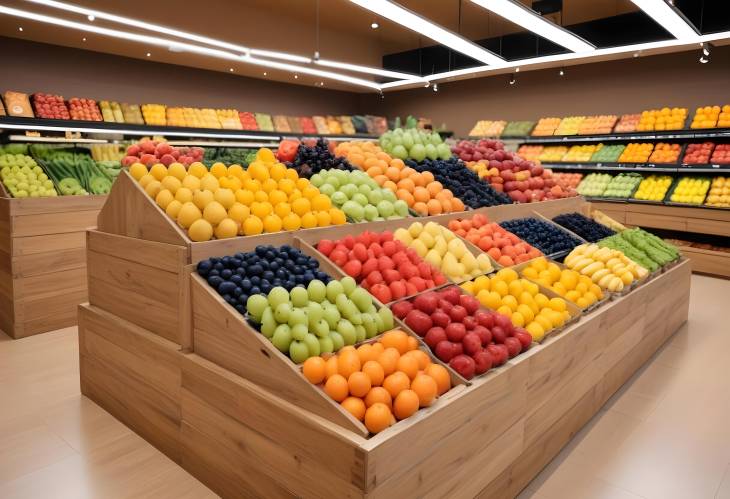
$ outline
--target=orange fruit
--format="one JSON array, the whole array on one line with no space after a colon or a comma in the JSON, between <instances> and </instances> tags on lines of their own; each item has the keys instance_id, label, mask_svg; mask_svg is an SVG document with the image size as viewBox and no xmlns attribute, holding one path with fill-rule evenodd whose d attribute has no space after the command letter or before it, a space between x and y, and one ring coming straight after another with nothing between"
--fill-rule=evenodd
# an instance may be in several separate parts
<instances>
[{"instance_id":1,"label":"orange fruit","mask_svg":"<svg viewBox=\"0 0 730 499\"><path fill-rule=\"evenodd\" d=\"M360 360L361 366L364 366L366 362L376 360L378 354L374 352L372 344L365 344L357 347L357 352Z\"/></svg>"},{"instance_id":2,"label":"orange fruit","mask_svg":"<svg viewBox=\"0 0 730 499\"><path fill-rule=\"evenodd\" d=\"M464 203L458 198L456 197L451 198L452 211L464 211L465 207L464 208Z\"/></svg>"},{"instance_id":3,"label":"orange fruit","mask_svg":"<svg viewBox=\"0 0 730 499\"><path fill-rule=\"evenodd\" d=\"M397 190L397 186L394 181L388 180L384 182L382 186L384 188L386 188L394 192Z\"/></svg>"},{"instance_id":4,"label":"orange fruit","mask_svg":"<svg viewBox=\"0 0 730 499\"><path fill-rule=\"evenodd\" d=\"M413 209L418 213L422 215L424 215L428 214L428 209L426 203L422 202L415 202L412 206Z\"/></svg>"},{"instance_id":5,"label":"orange fruit","mask_svg":"<svg viewBox=\"0 0 730 499\"><path fill-rule=\"evenodd\" d=\"M391 408L392 404L392 398L389 393L385 388L378 386L371 388L364 400L367 407L369 407L376 403L382 403Z\"/></svg>"},{"instance_id":6,"label":"orange fruit","mask_svg":"<svg viewBox=\"0 0 730 499\"><path fill-rule=\"evenodd\" d=\"M376 360L376 362L380 354L382 354L385 349L381 342L376 342L371 344L375 356L374 360Z\"/></svg>"},{"instance_id":7,"label":"orange fruit","mask_svg":"<svg viewBox=\"0 0 730 499\"><path fill-rule=\"evenodd\" d=\"M382 174L381 174L373 177L373 178L378 184L378 185L382 187L387 180L388 182L388 177Z\"/></svg>"},{"instance_id":8,"label":"orange fruit","mask_svg":"<svg viewBox=\"0 0 730 499\"><path fill-rule=\"evenodd\" d=\"M338 373L344 377L349 379L352 374L360 370L361 366L360 360L357 352L354 350L341 351L338 356Z\"/></svg>"},{"instance_id":9,"label":"orange fruit","mask_svg":"<svg viewBox=\"0 0 730 499\"><path fill-rule=\"evenodd\" d=\"M338 373L338 361L336 355L333 355L327 359L325 363L325 376L327 380L332 376Z\"/></svg>"},{"instance_id":10,"label":"orange fruit","mask_svg":"<svg viewBox=\"0 0 730 499\"><path fill-rule=\"evenodd\" d=\"M428 190L426 188L422 187L419 186L414 189L414 197L417 202L421 202L424 203L428 202L430 198L430 194Z\"/></svg>"},{"instance_id":11,"label":"orange fruit","mask_svg":"<svg viewBox=\"0 0 730 499\"><path fill-rule=\"evenodd\" d=\"M364 402L362 399L355 397L348 397L341 402L341 406L350 413L357 419L361 421L363 420L366 412L366 407Z\"/></svg>"},{"instance_id":12,"label":"orange fruit","mask_svg":"<svg viewBox=\"0 0 730 499\"><path fill-rule=\"evenodd\" d=\"M388 167L385 173L388 178L393 181L398 181L400 178L400 170L394 167Z\"/></svg>"},{"instance_id":13,"label":"orange fruit","mask_svg":"<svg viewBox=\"0 0 730 499\"><path fill-rule=\"evenodd\" d=\"M442 205L440 201L435 199L430 199L427 203L427 207L429 215L436 215L441 214L443 209Z\"/></svg>"},{"instance_id":14,"label":"orange fruit","mask_svg":"<svg viewBox=\"0 0 730 499\"><path fill-rule=\"evenodd\" d=\"M413 192L415 188L414 182L410 179L408 177L397 182L397 185L398 189L403 189L409 191L409 192Z\"/></svg>"},{"instance_id":15,"label":"orange fruit","mask_svg":"<svg viewBox=\"0 0 730 499\"><path fill-rule=\"evenodd\" d=\"M429 183L426 187L432 197L434 197L440 192L443 190L443 186L440 182L436 181Z\"/></svg>"},{"instance_id":16,"label":"orange fruit","mask_svg":"<svg viewBox=\"0 0 730 499\"><path fill-rule=\"evenodd\" d=\"M341 403L348 396L349 392L348 382L342 375L336 374L328 379L325 385L325 392L334 400Z\"/></svg>"},{"instance_id":17,"label":"orange fruit","mask_svg":"<svg viewBox=\"0 0 730 499\"><path fill-rule=\"evenodd\" d=\"M325 379L326 371L326 363L323 358L316 356L318 357L311 357L306 360L303 365L303 375L313 384L319 384Z\"/></svg>"},{"instance_id":18,"label":"orange fruit","mask_svg":"<svg viewBox=\"0 0 730 499\"><path fill-rule=\"evenodd\" d=\"M437 394L441 395L449 390L451 386L451 380L447 369L440 365L432 363L424 370L426 375L430 376L437 383Z\"/></svg>"},{"instance_id":19,"label":"orange fruit","mask_svg":"<svg viewBox=\"0 0 730 499\"><path fill-rule=\"evenodd\" d=\"M399 352L396 348L391 347L385 349L378 357L377 361L383 368L385 376L392 374L396 369L398 360L400 356Z\"/></svg>"},{"instance_id":20,"label":"orange fruit","mask_svg":"<svg viewBox=\"0 0 730 499\"><path fill-rule=\"evenodd\" d=\"M378 433L389 427L393 421L393 416L389 408L385 404L379 403L375 403L366 410L364 421L366 428L372 433Z\"/></svg>"},{"instance_id":21,"label":"orange fruit","mask_svg":"<svg viewBox=\"0 0 730 499\"><path fill-rule=\"evenodd\" d=\"M401 170L406 167L405 166L404 161L399 158L395 158L390 161L390 166L398 168L400 170Z\"/></svg>"},{"instance_id":22,"label":"orange fruit","mask_svg":"<svg viewBox=\"0 0 730 499\"><path fill-rule=\"evenodd\" d=\"M432 173L428 171L425 171L421 173L421 175L427 184L435 181L435 177L434 177L433 173Z\"/></svg>"},{"instance_id":23,"label":"orange fruit","mask_svg":"<svg viewBox=\"0 0 730 499\"><path fill-rule=\"evenodd\" d=\"M369 378L372 386L378 386L382 384L385 374L382 366L376 361L372 360L367 360L364 364L362 368L362 372L366 374Z\"/></svg>"},{"instance_id":24,"label":"orange fruit","mask_svg":"<svg viewBox=\"0 0 730 499\"><path fill-rule=\"evenodd\" d=\"M410 388L410 381L409 377L405 373L400 371L397 371L392 374L388 375L383 382L383 388L385 388L394 399L401 391Z\"/></svg>"},{"instance_id":25,"label":"orange fruit","mask_svg":"<svg viewBox=\"0 0 730 499\"><path fill-rule=\"evenodd\" d=\"M419 344L418 340L414 337L409 335L407 340L408 342L408 351L410 351L418 349L419 345Z\"/></svg>"},{"instance_id":26,"label":"orange fruit","mask_svg":"<svg viewBox=\"0 0 730 499\"><path fill-rule=\"evenodd\" d=\"M398 350L399 354L404 355L408 350L408 334L398 328L384 333L380 341L386 349L392 347Z\"/></svg>"},{"instance_id":27,"label":"orange fruit","mask_svg":"<svg viewBox=\"0 0 730 499\"><path fill-rule=\"evenodd\" d=\"M411 389L418 395L420 407L427 407L432 403L436 396L438 391L438 387L435 380L429 376L424 374L420 374L414 378L411 384Z\"/></svg>"},{"instance_id":28,"label":"orange fruit","mask_svg":"<svg viewBox=\"0 0 730 499\"><path fill-rule=\"evenodd\" d=\"M418 395L413 390L407 389L399 393L393 404L393 410L395 417L399 420L405 419L411 416L418 410L420 401Z\"/></svg>"},{"instance_id":29,"label":"orange fruit","mask_svg":"<svg viewBox=\"0 0 730 499\"><path fill-rule=\"evenodd\" d=\"M371 383L370 379L368 375L362 372L358 371L351 374L348 379L348 383L349 391L352 396L360 397L364 397L370 391L371 387Z\"/></svg>"},{"instance_id":30,"label":"orange fruit","mask_svg":"<svg viewBox=\"0 0 730 499\"><path fill-rule=\"evenodd\" d=\"M411 355L402 355L399 359L397 363L397 371L405 373L411 380L415 378L418 373L419 367L419 363L417 358Z\"/></svg>"},{"instance_id":31,"label":"orange fruit","mask_svg":"<svg viewBox=\"0 0 730 499\"><path fill-rule=\"evenodd\" d=\"M400 200L401 200L405 201L408 206L412 206L415 202L415 200L412 194L408 191L404 189L398 189L396 192L396 197Z\"/></svg>"},{"instance_id":32,"label":"orange fruit","mask_svg":"<svg viewBox=\"0 0 730 499\"><path fill-rule=\"evenodd\" d=\"M405 355L413 357L417 360L419 370L424 370L431 364L431 360L426 352L418 349L413 349L415 350L410 351Z\"/></svg>"}]
</instances>

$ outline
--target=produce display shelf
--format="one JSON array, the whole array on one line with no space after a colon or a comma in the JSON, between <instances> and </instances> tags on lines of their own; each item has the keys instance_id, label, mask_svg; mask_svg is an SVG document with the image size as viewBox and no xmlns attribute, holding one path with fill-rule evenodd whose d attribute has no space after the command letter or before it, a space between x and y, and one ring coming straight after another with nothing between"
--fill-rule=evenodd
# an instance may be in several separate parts
<instances>
[{"instance_id":1,"label":"produce display shelf","mask_svg":"<svg viewBox=\"0 0 730 499\"><path fill-rule=\"evenodd\" d=\"M543 167L558 170L578 170L601 171L638 171L647 172L670 173L730 173L730 165L689 165L673 163L669 164L651 163L602 163L578 162L574 163L566 162L548 162L542 163Z\"/></svg>"},{"instance_id":2,"label":"produce display shelf","mask_svg":"<svg viewBox=\"0 0 730 499\"><path fill-rule=\"evenodd\" d=\"M251 250L259 244L294 244L295 239L331 238L346 227L330 227L195 243L187 238L128 175L122 172L99 216L97 230L87 232L89 304L79 306L79 343L82 392L170 457L223 497L426 497L504 497L516 495L621 386L688 318L690 265L682 262L626 295L609 302L500 367L444 394L431 406L371 437L319 394L318 387L295 380L295 364L263 348L240 349L250 343L230 307L223 307L217 294L193 275L194 264L204 258ZM525 217L536 211L546 217L587 209L582 197L537 203L475 209L494 221ZM408 219L370 223L363 227L373 231L391 230L413 223ZM472 216L475 211L421 218L446 225L450 219Z\"/></svg>"},{"instance_id":3,"label":"produce display shelf","mask_svg":"<svg viewBox=\"0 0 730 499\"><path fill-rule=\"evenodd\" d=\"M30 198L18 199L0 196L0 329L13 338L20 338L55 330L76 324L76 306L87 299L85 236L86 229L96 225L97 216L107 196L67 196L51 198Z\"/></svg>"},{"instance_id":4,"label":"produce display shelf","mask_svg":"<svg viewBox=\"0 0 730 499\"><path fill-rule=\"evenodd\" d=\"M239 140L248 139L262 141L279 141L287 137L296 137L325 138L335 140L377 140L377 136L366 134L308 134L304 135L291 133L238 130L232 129L217 129L143 125L97 121L86 121L28 118L4 116L0 116L0 130L25 130L47 132L79 132L103 135L126 136L135 137L153 135L162 135L168 137L178 137Z\"/></svg>"},{"instance_id":5,"label":"produce display shelf","mask_svg":"<svg viewBox=\"0 0 730 499\"><path fill-rule=\"evenodd\" d=\"M678 246L683 256L692 261L692 271L726 278L730 278L730 253L688 246Z\"/></svg>"},{"instance_id":6,"label":"produce display shelf","mask_svg":"<svg viewBox=\"0 0 730 499\"><path fill-rule=\"evenodd\" d=\"M670 140L686 141L696 139L706 140L707 139L730 138L730 128L717 128L713 129L688 129L661 131L617 133L588 135L550 136L526 136L521 138L522 142L526 144L566 144L574 142L604 142Z\"/></svg>"},{"instance_id":7,"label":"produce display shelf","mask_svg":"<svg viewBox=\"0 0 730 499\"><path fill-rule=\"evenodd\" d=\"M80 144L86 143L93 144L105 144L110 141L103 139L80 138L74 139L75 138L57 137L48 137L29 135L10 135L7 137L9 142L23 142L46 143L57 143Z\"/></svg>"}]
</instances>

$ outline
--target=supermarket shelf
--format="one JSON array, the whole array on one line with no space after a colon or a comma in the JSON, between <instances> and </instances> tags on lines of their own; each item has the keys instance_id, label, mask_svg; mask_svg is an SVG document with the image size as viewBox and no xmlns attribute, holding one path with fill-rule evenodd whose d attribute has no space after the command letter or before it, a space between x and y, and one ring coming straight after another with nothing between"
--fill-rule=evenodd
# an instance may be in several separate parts
<instances>
[{"instance_id":1,"label":"supermarket shelf","mask_svg":"<svg viewBox=\"0 0 730 499\"><path fill-rule=\"evenodd\" d=\"M77 132L102 135L140 137L138 136L158 135L194 139L219 139L267 141L279 141L286 137L324 138L334 140L376 140L377 136L366 134L335 135L329 134L309 134L305 135L288 133L218 129L142 125L91 121L74 121L1 116L0 121L0 130L6 131L25 130L45 132ZM9 135L13 137L25 137L21 135Z\"/></svg>"},{"instance_id":2,"label":"supermarket shelf","mask_svg":"<svg viewBox=\"0 0 730 499\"><path fill-rule=\"evenodd\" d=\"M74 139L63 137L42 137L36 136L14 135L10 135L8 138L10 142L24 142L47 143L72 143L76 144L89 143L93 144L96 143L108 143L108 140L100 139L94 139L84 138Z\"/></svg>"},{"instance_id":3,"label":"supermarket shelf","mask_svg":"<svg viewBox=\"0 0 730 499\"><path fill-rule=\"evenodd\" d=\"M236 141L217 141L195 140L188 140L176 141L174 140L166 142L172 146L189 146L212 147L246 147L250 148L263 147L278 147L278 142L258 142Z\"/></svg>"},{"instance_id":4,"label":"supermarket shelf","mask_svg":"<svg viewBox=\"0 0 730 499\"><path fill-rule=\"evenodd\" d=\"M698 248L690 246L679 246L681 253L691 261L692 269L694 272L698 272L726 278L730 278L730 253Z\"/></svg>"},{"instance_id":5,"label":"supermarket shelf","mask_svg":"<svg viewBox=\"0 0 730 499\"><path fill-rule=\"evenodd\" d=\"M578 170L601 171L630 171L647 172L670 173L725 173L730 172L730 165L697 165L675 164L633 163L582 163L560 162L550 163L542 162L543 167L555 170Z\"/></svg>"},{"instance_id":6,"label":"supermarket shelf","mask_svg":"<svg viewBox=\"0 0 730 499\"><path fill-rule=\"evenodd\" d=\"M698 139L703 140L723 138L730 138L730 128L716 128L700 130L689 129L666 131L638 132L585 135L553 136L526 136L521 139L523 144L558 144L579 143L602 142L639 141L668 140L681 140L679 141Z\"/></svg>"}]
</instances>

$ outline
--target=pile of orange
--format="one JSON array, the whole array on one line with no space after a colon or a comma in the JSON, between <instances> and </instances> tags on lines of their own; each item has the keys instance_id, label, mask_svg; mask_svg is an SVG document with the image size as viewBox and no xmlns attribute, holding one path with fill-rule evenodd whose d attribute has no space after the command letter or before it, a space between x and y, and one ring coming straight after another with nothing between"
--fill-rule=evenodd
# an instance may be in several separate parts
<instances>
[{"instance_id":1,"label":"pile of orange","mask_svg":"<svg viewBox=\"0 0 730 499\"><path fill-rule=\"evenodd\" d=\"M414 169L406 166L400 158L393 158L372 142L343 142L338 145L335 151L336 156L344 156L353 165L363 170L381 186L394 192L397 198L406 202L408 206L421 215L434 215L445 213L463 211L465 206L462 201L454 196L452 192L435 179L431 172L418 172Z\"/></svg>"},{"instance_id":2,"label":"pile of orange","mask_svg":"<svg viewBox=\"0 0 730 499\"><path fill-rule=\"evenodd\" d=\"M327 358L311 357L303 363L303 374L312 384L323 384L324 391L357 419L363 422L371 433L377 433L386 429L399 420L408 418L421 408L430 406L436 398L451 389L451 380L447 369L440 365L432 363L428 354L419 348L417 339L398 329L385 332L380 340L355 347L346 346Z\"/></svg>"},{"instance_id":3,"label":"pile of orange","mask_svg":"<svg viewBox=\"0 0 730 499\"><path fill-rule=\"evenodd\" d=\"M654 163L677 163L681 149L680 144L657 143L649 158L649 162Z\"/></svg>"}]
</instances>

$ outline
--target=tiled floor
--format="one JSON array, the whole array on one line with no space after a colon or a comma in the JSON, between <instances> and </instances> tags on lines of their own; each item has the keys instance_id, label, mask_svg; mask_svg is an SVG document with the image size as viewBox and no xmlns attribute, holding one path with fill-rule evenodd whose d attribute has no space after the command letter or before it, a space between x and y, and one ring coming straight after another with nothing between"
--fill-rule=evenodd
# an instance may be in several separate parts
<instances>
[{"instance_id":1,"label":"tiled floor","mask_svg":"<svg viewBox=\"0 0 730 499\"><path fill-rule=\"evenodd\" d=\"M730 499L730 322L723 316L730 315L730 281L693 276L689 322L626 384L548 466L529 485L519 498L550 499ZM79 395L76 328L71 328L14 342L0 333L0 498L74 499L79 498L202 498L215 496L208 489L100 408Z\"/></svg>"}]
</instances>

